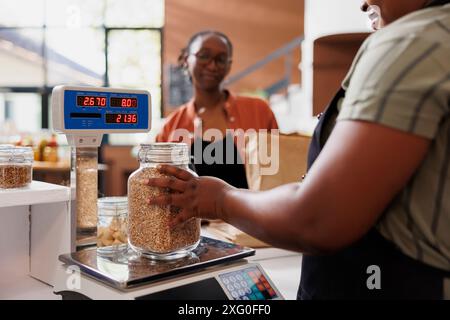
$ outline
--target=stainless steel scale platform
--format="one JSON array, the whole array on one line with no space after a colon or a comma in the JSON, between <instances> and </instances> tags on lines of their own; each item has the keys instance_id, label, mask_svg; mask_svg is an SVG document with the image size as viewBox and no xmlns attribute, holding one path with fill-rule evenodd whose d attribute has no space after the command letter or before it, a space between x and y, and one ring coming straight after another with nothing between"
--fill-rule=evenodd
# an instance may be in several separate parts
<instances>
[{"instance_id":1,"label":"stainless steel scale platform","mask_svg":"<svg viewBox=\"0 0 450 320\"><path fill-rule=\"evenodd\" d=\"M253 300L282 299L281 295L259 264L249 262L243 258L255 255L255 250L237 245L205 237L202 237L200 245L188 256L181 259L170 261L152 260L142 257L130 250L125 253L108 256L99 256L94 248L62 255L58 258L64 263L58 270L54 288L54 292L61 295L64 299L142 299L159 300L185 299L189 300L204 299L224 300L228 299L241 300Z\"/></svg>"}]
</instances>

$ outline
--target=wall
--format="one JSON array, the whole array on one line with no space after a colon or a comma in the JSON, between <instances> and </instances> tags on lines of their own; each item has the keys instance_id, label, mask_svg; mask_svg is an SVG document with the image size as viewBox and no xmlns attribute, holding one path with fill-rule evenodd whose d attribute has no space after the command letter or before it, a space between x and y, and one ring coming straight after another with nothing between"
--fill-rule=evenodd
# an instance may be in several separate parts
<instances>
[{"instance_id":1,"label":"wall","mask_svg":"<svg viewBox=\"0 0 450 320\"><path fill-rule=\"evenodd\" d=\"M370 31L367 15L360 11L362 1L354 0L305 0L305 40L302 47L302 70L304 97L305 101L303 107L309 109L312 115L313 95L313 46L314 42L317 38L333 34L354 33L366 32Z\"/></svg>"},{"instance_id":2,"label":"wall","mask_svg":"<svg viewBox=\"0 0 450 320\"><path fill-rule=\"evenodd\" d=\"M369 31L369 26L367 18L365 14L361 12L360 7L362 0L305 0L305 37L313 39L323 36L340 33L352 33L364 31Z\"/></svg>"},{"instance_id":3,"label":"wall","mask_svg":"<svg viewBox=\"0 0 450 320\"><path fill-rule=\"evenodd\" d=\"M176 63L180 49L185 46L192 34L204 29L215 29L223 32L229 36L234 46L234 60L231 75L244 69L296 37L303 34L303 0L297 0L212 0L208 1L200 0L166 0L165 14L166 18L164 30L164 63ZM284 61L281 59L266 66L263 70L243 79L231 89L238 90L254 90L264 88L281 79L284 73ZM296 82L300 81L300 74L297 68L300 57L300 48L295 56L293 68L296 74Z\"/></svg>"}]
</instances>

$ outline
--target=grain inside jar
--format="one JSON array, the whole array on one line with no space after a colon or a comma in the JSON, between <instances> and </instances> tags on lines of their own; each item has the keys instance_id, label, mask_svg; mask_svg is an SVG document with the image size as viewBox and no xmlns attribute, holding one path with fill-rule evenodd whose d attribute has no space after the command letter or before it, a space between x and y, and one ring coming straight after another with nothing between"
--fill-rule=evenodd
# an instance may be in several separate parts
<instances>
[{"instance_id":1,"label":"grain inside jar","mask_svg":"<svg viewBox=\"0 0 450 320\"><path fill-rule=\"evenodd\" d=\"M129 180L128 198L129 204L129 241L131 246L137 248L156 253L169 253L187 247L195 245L198 243L200 236L200 221L197 219L192 219L171 229L168 224L170 219L174 217L178 212L175 208L168 206L160 206L147 204L147 200L162 194L167 194L168 190L147 186L142 183L144 179L167 176L162 174L155 168L143 168L132 176Z\"/></svg>"},{"instance_id":2,"label":"grain inside jar","mask_svg":"<svg viewBox=\"0 0 450 320\"><path fill-rule=\"evenodd\" d=\"M98 164L97 155L97 148L77 148L76 153L76 205L77 227L80 229L89 229L96 228L97 224L97 206L98 192L97 188L98 184L98 172L97 168Z\"/></svg>"},{"instance_id":3,"label":"grain inside jar","mask_svg":"<svg viewBox=\"0 0 450 320\"><path fill-rule=\"evenodd\" d=\"M18 188L23 187L29 184L32 180L32 165L6 164L0 164L0 188Z\"/></svg>"}]
</instances>

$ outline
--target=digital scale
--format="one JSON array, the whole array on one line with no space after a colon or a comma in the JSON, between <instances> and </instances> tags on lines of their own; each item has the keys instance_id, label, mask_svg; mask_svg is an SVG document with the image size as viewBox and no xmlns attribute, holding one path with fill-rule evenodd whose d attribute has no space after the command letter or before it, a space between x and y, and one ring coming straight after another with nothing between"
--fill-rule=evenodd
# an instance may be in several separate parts
<instances>
[{"instance_id":1,"label":"digital scale","mask_svg":"<svg viewBox=\"0 0 450 320\"><path fill-rule=\"evenodd\" d=\"M63 299L132 299L171 300L177 299L190 300L200 299L205 300L280 300L282 296L259 264L249 263L245 258L255 254L255 250L202 236L199 246L186 257L168 261L154 260L143 257L131 250L110 256L99 255L95 247L78 251L68 253L58 256L61 263L55 272L54 293L61 295ZM78 151L84 148L95 148L101 145L103 133L127 133L148 132L151 127L151 98L148 91L91 87L59 86L54 88L52 96L52 106L53 126L56 131L66 135L69 144ZM72 234L76 234L76 210L71 210L73 226Z\"/></svg>"},{"instance_id":2,"label":"digital scale","mask_svg":"<svg viewBox=\"0 0 450 320\"><path fill-rule=\"evenodd\" d=\"M63 299L124 299L149 300L281 300L282 296L258 263L249 263L244 258L255 254L256 250L209 238L202 237L200 245L188 256L178 260L168 261L152 260L138 255L131 250L126 253L108 257L104 257L97 255L95 248L80 251L60 256L60 260L65 264L58 270L54 290L55 294L61 295Z\"/></svg>"}]
</instances>

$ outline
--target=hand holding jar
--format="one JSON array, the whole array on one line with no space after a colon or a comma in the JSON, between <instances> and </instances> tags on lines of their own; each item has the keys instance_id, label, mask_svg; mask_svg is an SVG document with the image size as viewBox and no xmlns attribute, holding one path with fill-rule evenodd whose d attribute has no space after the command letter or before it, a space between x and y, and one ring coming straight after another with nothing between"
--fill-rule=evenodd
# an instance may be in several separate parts
<instances>
[{"instance_id":1,"label":"hand holding jar","mask_svg":"<svg viewBox=\"0 0 450 320\"><path fill-rule=\"evenodd\" d=\"M166 179L173 180L177 179L157 170L157 166L164 164L170 164L187 173L191 177L195 177L195 173L188 170L189 159L188 148L186 144L172 143L156 143L141 146L138 156L141 167L129 177L128 186L129 223L128 230L130 247L135 251L149 258L163 260L179 258L185 256L191 251L196 248L200 241L200 219L191 218L186 220L175 228L170 227L170 222L180 214L180 206L173 206L169 204L158 204L148 201L162 197L170 197L172 188L145 185L152 179Z\"/></svg>"},{"instance_id":2,"label":"hand holding jar","mask_svg":"<svg viewBox=\"0 0 450 320\"><path fill-rule=\"evenodd\" d=\"M149 203L155 205L172 205L180 208L183 210L170 221L170 225L173 227L194 217L199 217L209 219L219 219L226 220L223 213L221 203L227 191L234 188L218 178L210 177L197 177L188 171L169 165L161 165L158 170L161 174L166 176L148 179L142 182L154 187L167 188L173 192L148 199Z\"/></svg>"}]
</instances>

